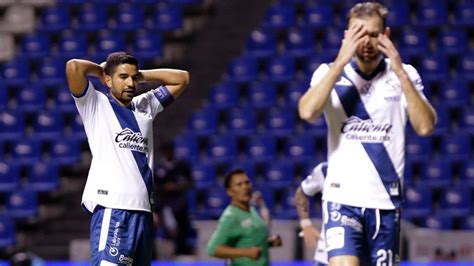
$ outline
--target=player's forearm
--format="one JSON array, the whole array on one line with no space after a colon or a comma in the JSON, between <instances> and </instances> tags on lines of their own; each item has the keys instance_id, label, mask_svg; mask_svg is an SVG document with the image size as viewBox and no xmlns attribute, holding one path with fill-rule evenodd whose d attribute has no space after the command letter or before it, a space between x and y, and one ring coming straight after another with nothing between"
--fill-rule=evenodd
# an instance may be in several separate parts
<instances>
[{"instance_id":1,"label":"player's forearm","mask_svg":"<svg viewBox=\"0 0 474 266\"><path fill-rule=\"evenodd\" d=\"M302 190L300 186L296 191L295 196L295 203L298 215L300 220L309 218L309 212L308 208L309 204L308 199Z\"/></svg>"},{"instance_id":2,"label":"player's forearm","mask_svg":"<svg viewBox=\"0 0 474 266\"><path fill-rule=\"evenodd\" d=\"M407 101L408 117L411 124L416 133L421 136L426 136L430 135L433 131L435 126L436 120L436 113L434 109L428 102L423 99L408 76L409 75L405 72L398 75L405 97Z\"/></svg>"},{"instance_id":3,"label":"player's forearm","mask_svg":"<svg viewBox=\"0 0 474 266\"><path fill-rule=\"evenodd\" d=\"M309 122L313 121L321 115L332 90L336 82L339 78L343 70L343 66L338 64L334 64L325 75L318 84L310 88L301 98L298 105L298 110L300 118L304 120Z\"/></svg>"},{"instance_id":4,"label":"player's forearm","mask_svg":"<svg viewBox=\"0 0 474 266\"><path fill-rule=\"evenodd\" d=\"M159 68L161 69L142 70L140 71L141 77L141 81L146 82L158 82L164 85L171 86L176 85L174 86L179 86L184 89L188 85L189 81L189 73L183 70L173 69Z\"/></svg>"}]
</instances>

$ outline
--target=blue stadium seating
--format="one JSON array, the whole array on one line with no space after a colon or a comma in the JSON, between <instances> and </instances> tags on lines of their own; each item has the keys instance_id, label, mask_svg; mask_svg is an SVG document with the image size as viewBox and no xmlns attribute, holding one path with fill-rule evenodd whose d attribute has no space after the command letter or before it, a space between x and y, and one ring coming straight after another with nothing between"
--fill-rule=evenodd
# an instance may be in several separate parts
<instances>
[{"instance_id":1,"label":"blue stadium seating","mask_svg":"<svg viewBox=\"0 0 474 266\"><path fill-rule=\"evenodd\" d=\"M454 134L444 135L441 142L441 153L445 156L450 160L459 161L466 160L471 157L471 141L469 135L465 134L457 133L459 134Z\"/></svg>"},{"instance_id":2,"label":"blue stadium seating","mask_svg":"<svg viewBox=\"0 0 474 266\"><path fill-rule=\"evenodd\" d=\"M274 32L270 30L256 29L251 32L249 37L247 41L247 53L254 57L259 58L267 58L276 55L277 51L277 42L276 37Z\"/></svg>"},{"instance_id":3,"label":"blue stadium seating","mask_svg":"<svg viewBox=\"0 0 474 266\"><path fill-rule=\"evenodd\" d=\"M59 187L59 171L57 165L51 161L38 161L33 164L27 170L27 181L24 187L29 190L34 191L40 192L51 191Z\"/></svg>"},{"instance_id":4,"label":"blue stadium seating","mask_svg":"<svg viewBox=\"0 0 474 266\"><path fill-rule=\"evenodd\" d=\"M176 157L177 158L181 159L185 159L191 161L195 160L199 155L199 146L197 138L194 135L190 134L183 134L185 135L181 135L174 138L174 153Z\"/></svg>"},{"instance_id":5,"label":"blue stadium seating","mask_svg":"<svg viewBox=\"0 0 474 266\"><path fill-rule=\"evenodd\" d=\"M63 86L58 89L54 98L55 108L55 109L60 111L63 112L71 112L73 113L77 111L74 100L69 89Z\"/></svg>"},{"instance_id":6,"label":"blue stadium seating","mask_svg":"<svg viewBox=\"0 0 474 266\"><path fill-rule=\"evenodd\" d=\"M420 183L421 183L433 188L442 188L450 186L452 181L452 174L451 167L449 162L445 160L432 160L425 163L422 169L421 178Z\"/></svg>"},{"instance_id":7,"label":"blue stadium seating","mask_svg":"<svg viewBox=\"0 0 474 266\"><path fill-rule=\"evenodd\" d=\"M70 28L71 24L71 17L69 8L66 6L59 5L57 6L53 6L42 9L40 17L40 24L39 29L45 31L54 32L58 32L65 29Z\"/></svg>"},{"instance_id":8,"label":"blue stadium seating","mask_svg":"<svg viewBox=\"0 0 474 266\"><path fill-rule=\"evenodd\" d=\"M264 20L262 24L264 28L276 30L283 30L288 29L296 25L296 19L295 10L293 6L284 4L274 4L268 8L265 15Z\"/></svg>"},{"instance_id":9,"label":"blue stadium seating","mask_svg":"<svg viewBox=\"0 0 474 266\"><path fill-rule=\"evenodd\" d=\"M307 6L304 10L304 16L303 14L304 22L304 27L311 29L323 29L332 26L334 21L334 16L332 7L328 5L322 5L314 4L316 5Z\"/></svg>"},{"instance_id":10,"label":"blue stadium seating","mask_svg":"<svg viewBox=\"0 0 474 266\"><path fill-rule=\"evenodd\" d=\"M16 100L18 109L23 111L32 112L43 109L45 105L46 101L46 95L45 88L40 84L38 83L33 85L26 85L17 91Z\"/></svg>"},{"instance_id":11,"label":"blue stadium seating","mask_svg":"<svg viewBox=\"0 0 474 266\"><path fill-rule=\"evenodd\" d=\"M268 79L274 82L279 83L286 83L294 79L296 74L296 70L295 61L293 57L287 56L281 56L277 57L270 58L267 63L266 68L266 72Z\"/></svg>"},{"instance_id":12,"label":"blue stadium seating","mask_svg":"<svg viewBox=\"0 0 474 266\"><path fill-rule=\"evenodd\" d=\"M308 56L313 53L316 49L314 36L313 36L312 32L301 28L292 28L287 32L286 37L284 41L285 45L285 54L298 58L303 58Z\"/></svg>"},{"instance_id":13,"label":"blue stadium seating","mask_svg":"<svg viewBox=\"0 0 474 266\"><path fill-rule=\"evenodd\" d=\"M426 227L430 229L443 230L451 230L452 228L452 221L451 217L441 214L437 214L431 215L425 218L424 225L424 227Z\"/></svg>"},{"instance_id":14,"label":"blue stadium seating","mask_svg":"<svg viewBox=\"0 0 474 266\"><path fill-rule=\"evenodd\" d=\"M104 5L90 3L86 3L81 5L80 10L78 17L77 30L87 32L94 32L102 29L106 29L108 24L107 20L108 18L107 11Z\"/></svg>"},{"instance_id":15,"label":"blue stadium seating","mask_svg":"<svg viewBox=\"0 0 474 266\"><path fill-rule=\"evenodd\" d=\"M208 218L215 219L219 217L230 202L229 196L226 193L223 188L212 188L206 190L204 194L204 204L202 212L202 216Z\"/></svg>"},{"instance_id":16,"label":"blue stadium seating","mask_svg":"<svg viewBox=\"0 0 474 266\"><path fill-rule=\"evenodd\" d=\"M125 2L117 1L119 3L116 14L115 19L116 24L115 26L117 30L121 30L130 31L138 29L143 28L145 24L145 11L143 6L139 5L134 5Z\"/></svg>"},{"instance_id":17,"label":"blue stadium seating","mask_svg":"<svg viewBox=\"0 0 474 266\"><path fill-rule=\"evenodd\" d=\"M429 43L428 40L428 33L424 30L419 28L415 29L410 28L406 28L403 33L400 39L399 48L400 53L406 55L410 56L423 54L430 49L427 48Z\"/></svg>"},{"instance_id":18,"label":"blue stadium seating","mask_svg":"<svg viewBox=\"0 0 474 266\"><path fill-rule=\"evenodd\" d=\"M254 108L258 110L261 109L267 109L276 105L277 99L277 94L275 84L269 81L261 82L263 81L256 81L258 82L253 82L249 84L248 89L247 104L248 108Z\"/></svg>"},{"instance_id":19,"label":"blue stadium seating","mask_svg":"<svg viewBox=\"0 0 474 266\"><path fill-rule=\"evenodd\" d=\"M321 48L319 51L319 53L329 57L331 58L335 58L335 57L339 51L340 46L343 38L344 29L343 29L336 27L332 27L326 29L322 39L321 42Z\"/></svg>"},{"instance_id":20,"label":"blue stadium seating","mask_svg":"<svg viewBox=\"0 0 474 266\"><path fill-rule=\"evenodd\" d=\"M240 160L236 161L232 161L228 166L226 170L226 173L236 169L240 169L244 170L252 183L253 186L257 186L257 182L256 178L257 174L255 164L252 160Z\"/></svg>"},{"instance_id":21,"label":"blue stadium seating","mask_svg":"<svg viewBox=\"0 0 474 266\"><path fill-rule=\"evenodd\" d=\"M25 57L37 59L47 56L51 53L51 42L48 34L42 33L30 33L30 34L23 36L20 43L21 53Z\"/></svg>"},{"instance_id":22,"label":"blue stadium seating","mask_svg":"<svg viewBox=\"0 0 474 266\"><path fill-rule=\"evenodd\" d=\"M295 200L294 194L295 196L296 188L293 186L288 186L283 189L281 195L281 209L277 210L275 214L276 218L283 219L295 219L297 218L297 214Z\"/></svg>"},{"instance_id":23,"label":"blue stadium seating","mask_svg":"<svg viewBox=\"0 0 474 266\"><path fill-rule=\"evenodd\" d=\"M250 159L257 162L262 162L274 160L276 157L277 151L276 140L274 137L270 136L259 135L255 135L248 138L245 149L246 158Z\"/></svg>"},{"instance_id":24,"label":"blue stadium seating","mask_svg":"<svg viewBox=\"0 0 474 266\"><path fill-rule=\"evenodd\" d=\"M10 218L6 216L2 215L4 216L0 216L0 249L6 248L12 246L16 241L16 232L15 225L14 221Z\"/></svg>"},{"instance_id":25,"label":"blue stadium seating","mask_svg":"<svg viewBox=\"0 0 474 266\"><path fill-rule=\"evenodd\" d=\"M108 30L101 30L97 36L95 48L95 52L93 56L93 62L101 62L105 61L108 55L113 52L120 51L125 51L126 45L124 36L121 32L117 32Z\"/></svg>"},{"instance_id":26,"label":"blue stadium seating","mask_svg":"<svg viewBox=\"0 0 474 266\"><path fill-rule=\"evenodd\" d=\"M22 165L29 164L33 163L37 161L41 158L41 144L39 140L35 139L27 138L27 139L24 138L17 140L12 143L11 152L11 161Z\"/></svg>"},{"instance_id":27,"label":"blue stadium seating","mask_svg":"<svg viewBox=\"0 0 474 266\"><path fill-rule=\"evenodd\" d=\"M38 205L37 196L36 192L32 191L24 190L18 190L11 193L8 197L6 205L6 210L5 215L9 216L16 219L20 219L32 217L36 215L38 211Z\"/></svg>"},{"instance_id":28,"label":"blue stadium seating","mask_svg":"<svg viewBox=\"0 0 474 266\"><path fill-rule=\"evenodd\" d=\"M5 84L1 84L0 87L0 110L4 110L8 107L10 98L9 94L9 90Z\"/></svg>"},{"instance_id":29,"label":"blue stadium seating","mask_svg":"<svg viewBox=\"0 0 474 266\"><path fill-rule=\"evenodd\" d=\"M257 79L258 73L258 69L257 62L256 58L248 56L243 56L235 59L229 64L227 74L228 72L228 79L235 82L240 83L245 83L253 81Z\"/></svg>"},{"instance_id":30,"label":"blue stadium seating","mask_svg":"<svg viewBox=\"0 0 474 266\"><path fill-rule=\"evenodd\" d=\"M238 106L240 98L239 97L239 92L238 88L236 84L232 82L222 82L215 85L211 88L209 95L209 101L212 106L219 110L233 108Z\"/></svg>"},{"instance_id":31,"label":"blue stadium seating","mask_svg":"<svg viewBox=\"0 0 474 266\"><path fill-rule=\"evenodd\" d=\"M163 32L172 32L181 29L183 26L183 19L182 10L179 6L171 5L159 5L155 11L154 15L153 24L153 28L157 29Z\"/></svg>"},{"instance_id":32,"label":"blue stadium seating","mask_svg":"<svg viewBox=\"0 0 474 266\"><path fill-rule=\"evenodd\" d=\"M83 123L81 118L79 114L76 111L73 116L73 118L70 122L69 126L71 130L71 137L73 137L80 140L85 140L86 138L86 136Z\"/></svg>"},{"instance_id":33,"label":"blue stadium seating","mask_svg":"<svg viewBox=\"0 0 474 266\"><path fill-rule=\"evenodd\" d=\"M66 30L61 32L57 45L58 51L56 56L60 58L63 57L65 62L67 59L76 58L84 58L87 54L88 46L86 34L75 31L70 30Z\"/></svg>"},{"instance_id":34,"label":"blue stadium seating","mask_svg":"<svg viewBox=\"0 0 474 266\"><path fill-rule=\"evenodd\" d=\"M316 137L325 137L327 134L327 125L325 119L323 115L321 115L321 116L311 123L305 122L307 121L302 122L303 126L303 129L305 133Z\"/></svg>"},{"instance_id":35,"label":"blue stadium seating","mask_svg":"<svg viewBox=\"0 0 474 266\"><path fill-rule=\"evenodd\" d=\"M472 204L472 197L470 193L470 189L467 186L461 185L453 187L450 187L444 190L444 191L441 195L440 207L443 213L443 214L452 216L453 217L463 217L467 216L471 212Z\"/></svg>"},{"instance_id":36,"label":"blue stadium seating","mask_svg":"<svg viewBox=\"0 0 474 266\"><path fill-rule=\"evenodd\" d=\"M257 118L256 114L253 109L249 108L238 108L236 109L232 109L227 112L226 124L226 128L227 132L236 136L241 137L248 136L256 133L257 127Z\"/></svg>"},{"instance_id":37,"label":"blue stadium seating","mask_svg":"<svg viewBox=\"0 0 474 266\"><path fill-rule=\"evenodd\" d=\"M145 61L159 57L163 57L163 43L161 35L147 30L140 29L134 31L134 39L132 45L132 53L140 62Z\"/></svg>"},{"instance_id":38,"label":"blue stadium seating","mask_svg":"<svg viewBox=\"0 0 474 266\"><path fill-rule=\"evenodd\" d=\"M474 78L472 74L474 70L474 53L470 52L469 52L460 57L459 59L456 71L456 78L459 79L464 79L468 81L474 81Z\"/></svg>"},{"instance_id":39,"label":"blue stadium seating","mask_svg":"<svg viewBox=\"0 0 474 266\"><path fill-rule=\"evenodd\" d=\"M307 90L309 87L309 83L308 85L306 81L302 81L296 80L288 83L284 92L284 106L288 106L290 108L296 108L301 97Z\"/></svg>"},{"instance_id":40,"label":"blue stadium seating","mask_svg":"<svg viewBox=\"0 0 474 266\"><path fill-rule=\"evenodd\" d=\"M471 160L466 160L462 165L460 176L460 184L461 184L474 188L474 162Z\"/></svg>"},{"instance_id":41,"label":"blue stadium seating","mask_svg":"<svg viewBox=\"0 0 474 266\"><path fill-rule=\"evenodd\" d=\"M24 113L19 110L4 110L0 112L0 139L19 139L23 137L26 128L25 125L25 120Z\"/></svg>"},{"instance_id":42,"label":"blue stadium seating","mask_svg":"<svg viewBox=\"0 0 474 266\"><path fill-rule=\"evenodd\" d=\"M294 164L287 160L278 160L276 161L269 161L264 165L263 174L263 181L266 186L277 188L282 188L290 186L294 183L294 168L293 170Z\"/></svg>"},{"instance_id":43,"label":"blue stadium seating","mask_svg":"<svg viewBox=\"0 0 474 266\"><path fill-rule=\"evenodd\" d=\"M406 157L410 159L412 161L427 161L431 158L432 152L432 138L423 137L415 136L408 136L406 139L406 147L405 151Z\"/></svg>"},{"instance_id":44,"label":"blue stadium seating","mask_svg":"<svg viewBox=\"0 0 474 266\"><path fill-rule=\"evenodd\" d=\"M65 70L65 63L66 63L63 59L59 58L43 58L40 62L36 71L38 82L46 86L60 86L66 84Z\"/></svg>"},{"instance_id":45,"label":"blue stadium seating","mask_svg":"<svg viewBox=\"0 0 474 266\"><path fill-rule=\"evenodd\" d=\"M211 187L215 187L217 183L216 180L217 180L216 173L216 167L214 162L208 161L204 162L194 161L192 164L192 168L193 186L198 189L208 188Z\"/></svg>"},{"instance_id":46,"label":"blue stadium seating","mask_svg":"<svg viewBox=\"0 0 474 266\"><path fill-rule=\"evenodd\" d=\"M266 114L265 121L265 129L267 133L272 135L281 137L286 136L292 134L295 130L295 115L292 111L283 109L272 109Z\"/></svg>"},{"instance_id":47,"label":"blue stadium seating","mask_svg":"<svg viewBox=\"0 0 474 266\"><path fill-rule=\"evenodd\" d=\"M425 83L436 81L437 82L443 81L448 79L449 72L448 71L448 60L446 56L441 53L437 53L439 54L424 55L421 60L421 64L419 70L420 75L422 78Z\"/></svg>"},{"instance_id":48,"label":"blue stadium seating","mask_svg":"<svg viewBox=\"0 0 474 266\"><path fill-rule=\"evenodd\" d=\"M79 142L77 139L69 138L61 138L52 141L49 148L49 152L50 160L55 163L59 165L72 165L80 161L80 155L81 155Z\"/></svg>"},{"instance_id":49,"label":"blue stadium seating","mask_svg":"<svg viewBox=\"0 0 474 266\"><path fill-rule=\"evenodd\" d=\"M311 77L316 69L323 63L328 63L333 61L334 59L333 55L324 53L315 53L306 60L304 64L304 70L305 74ZM305 89L309 88L309 82L305 85Z\"/></svg>"},{"instance_id":50,"label":"blue stadium seating","mask_svg":"<svg viewBox=\"0 0 474 266\"><path fill-rule=\"evenodd\" d=\"M395 2L391 2L386 4L386 8L387 7L389 11L388 15L386 19L386 24L391 28L400 28L409 24L409 15L410 11L409 10L409 6L407 1L397 1Z\"/></svg>"},{"instance_id":51,"label":"blue stadium seating","mask_svg":"<svg viewBox=\"0 0 474 266\"><path fill-rule=\"evenodd\" d=\"M17 57L3 64L2 70L2 74L3 82L8 86L22 86L28 82L30 78L30 66L28 62L25 58Z\"/></svg>"},{"instance_id":52,"label":"blue stadium seating","mask_svg":"<svg viewBox=\"0 0 474 266\"><path fill-rule=\"evenodd\" d=\"M218 119L216 110L211 108L203 109L193 113L189 119L187 129L194 134L201 136L205 136L209 135L214 134L217 130Z\"/></svg>"},{"instance_id":53,"label":"blue stadium seating","mask_svg":"<svg viewBox=\"0 0 474 266\"><path fill-rule=\"evenodd\" d=\"M415 218L419 218L428 216L432 211L432 206L433 202L431 189L422 184L417 186L406 186L405 191L405 200L404 202L402 216L409 219Z\"/></svg>"},{"instance_id":54,"label":"blue stadium seating","mask_svg":"<svg viewBox=\"0 0 474 266\"><path fill-rule=\"evenodd\" d=\"M422 27L439 27L447 23L447 7L444 1L422 1L418 2L418 6L417 6L415 19L413 22L414 25Z\"/></svg>"},{"instance_id":55,"label":"blue stadium seating","mask_svg":"<svg viewBox=\"0 0 474 266\"><path fill-rule=\"evenodd\" d=\"M445 134L449 132L451 128L451 120L450 115L448 110L444 104L433 104L433 106L437 113L437 120L434 131L433 133L436 135L440 135Z\"/></svg>"},{"instance_id":56,"label":"blue stadium seating","mask_svg":"<svg viewBox=\"0 0 474 266\"><path fill-rule=\"evenodd\" d=\"M12 163L8 163L4 161L0 161L0 192L8 192L16 190L19 187L20 183L20 169L17 164Z\"/></svg>"},{"instance_id":57,"label":"blue stadium seating","mask_svg":"<svg viewBox=\"0 0 474 266\"><path fill-rule=\"evenodd\" d=\"M208 138L208 155L209 159L218 162L228 162L235 159L237 155L237 143L235 138L231 135L213 135Z\"/></svg>"},{"instance_id":58,"label":"blue stadium seating","mask_svg":"<svg viewBox=\"0 0 474 266\"><path fill-rule=\"evenodd\" d=\"M447 107L457 107L464 106L468 105L469 97L469 90L467 82L464 80L450 80L445 82L441 83L442 87L441 94L440 98Z\"/></svg>"},{"instance_id":59,"label":"blue stadium seating","mask_svg":"<svg viewBox=\"0 0 474 266\"><path fill-rule=\"evenodd\" d=\"M461 229L473 231L471 230L474 230L474 215L469 215L471 216L466 217L463 219L462 220Z\"/></svg>"},{"instance_id":60,"label":"blue stadium seating","mask_svg":"<svg viewBox=\"0 0 474 266\"><path fill-rule=\"evenodd\" d=\"M473 24L474 26L474 3L473 3L469 1L465 1L460 3L459 3L454 11L453 20L453 24L455 25L468 27L472 27Z\"/></svg>"},{"instance_id":61,"label":"blue stadium seating","mask_svg":"<svg viewBox=\"0 0 474 266\"><path fill-rule=\"evenodd\" d=\"M465 106L461 113L459 120L459 127L461 132L465 132L471 134L474 132L474 107L470 106Z\"/></svg>"},{"instance_id":62,"label":"blue stadium seating","mask_svg":"<svg viewBox=\"0 0 474 266\"><path fill-rule=\"evenodd\" d=\"M64 135L63 133L64 127L64 122L61 113L52 111L41 111L36 113L33 123L33 128L35 132L35 136L41 139L56 139Z\"/></svg>"},{"instance_id":63,"label":"blue stadium seating","mask_svg":"<svg viewBox=\"0 0 474 266\"><path fill-rule=\"evenodd\" d=\"M437 45L438 51L443 52L449 55L459 55L463 53L467 50L468 46L468 39L467 34L465 30L451 27L444 29L438 33L437 41Z\"/></svg>"},{"instance_id":64,"label":"blue stadium seating","mask_svg":"<svg viewBox=\"0 0 474 266\"><path fill-rule=\"evenodd\" d=\"M302 162L314 159L315 155L315 151L316 147L314 139L312 136L304 134L305 135L295 135L287 137L284 147L284 152L285 158L289 158L287 159L294 162Z\"/></svg>"}]
</instances>

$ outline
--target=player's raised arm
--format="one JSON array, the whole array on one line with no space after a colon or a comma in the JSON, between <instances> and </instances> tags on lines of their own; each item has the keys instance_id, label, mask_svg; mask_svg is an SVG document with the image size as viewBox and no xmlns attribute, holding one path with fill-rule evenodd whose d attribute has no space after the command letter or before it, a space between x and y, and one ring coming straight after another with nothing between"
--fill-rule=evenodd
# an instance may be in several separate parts
<instances>
[{"instance_id":1,"label":"player's raised arm","mask_svg":"<svg viewBox=\"0 0 474 266\"><path fill-rule=\"evenodd\" d=\"M77 59L72 59L67 62L66 67L66 73L68 84L70 90L73 95L78 96L82 94L86 88L88 83L87 78L88 75L95 76L104 81L104 69L99 65L93 62L87 60Z\"/></svg>"},{"instance_id":2,"label":"player's raised arm","mask_svg":"<svg viewBox=\"0 0 474 266\"><path fill-rule=\"evenodd\" d=\"M189 74L187 71L174 69L160 68L161 69L141 70L140 73L141 77L141 81L146 82L159 82L166 86L173 97L176 98L182 93L187 86L189 82Z\"/></svg>"}]
</instances>

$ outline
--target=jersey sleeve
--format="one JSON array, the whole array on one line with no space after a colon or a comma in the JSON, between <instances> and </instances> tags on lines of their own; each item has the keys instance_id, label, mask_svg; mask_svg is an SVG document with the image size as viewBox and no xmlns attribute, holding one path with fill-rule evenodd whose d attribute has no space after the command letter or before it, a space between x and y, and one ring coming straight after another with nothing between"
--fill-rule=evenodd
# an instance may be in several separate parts
<instances>
[{"instance_id":1,"label":"jersey sleeve","mask_svg":"<svg viewBox=\"0 0 474 266\"><path fill-rule=\"evenodd\" d=\"M138 110L149 110L153 118L159 113L165 109L174 99L173 97L169 92L166 86L161 86L157 88L149 91L138 96L134 97L133 101L135 105Z\"/></svg>"},{"instance_id":2,"label":"jersey sleeve","mask_svg":"<svg viewBox=\"0 0 474 266\"><path fill-rule=\"evenodd\" d=\"M312 87L319 83L319 82L329 70L329 65L325 63L324 63L320 65L314 72L311 79L310 86Z\"/></svg>"},{"instance_id":3,"label":"jersey sleeve","mask_svg":"<svg viewBox=\"0 0 474 266\"><path fill-rule=\"evenodd\" d=\"M235 238L236 237L234 233L236 228L236 222L232 215L228 212L224 212L223 216L219 220L218 226L212 235L207 245L207 252L209 256L214 256L217 246L221 245L225 245L232 246L232 243Z\"/></svg>"},{"instance_id":4,"label":"jersey sleeve","mask_svg":"<svg viewBox=\"0 0 474 266\"><path fill-rule=\"evenodd\" d=\"M79 113L84 123L91 122L93 119L97 111L98 93L95 89L94 85L89 81L87 87L83 93L79 96L75 96L71 94L74 100Z\"/></svg>"},{"instance_id":5,"label":"jersey sleeve","mask_svg":"<svg viewBox=\"0 0 474 266\"><path fill-rule=\"evenodd\" d=\"M319 192L323 190L324 185L324 181L327 168L327 164L328 163L324 162L319 164L312 170L311 174L306 177L301 183L301 188L305 195L309 196L313 196Z\"/></svg>"}]
</instances>

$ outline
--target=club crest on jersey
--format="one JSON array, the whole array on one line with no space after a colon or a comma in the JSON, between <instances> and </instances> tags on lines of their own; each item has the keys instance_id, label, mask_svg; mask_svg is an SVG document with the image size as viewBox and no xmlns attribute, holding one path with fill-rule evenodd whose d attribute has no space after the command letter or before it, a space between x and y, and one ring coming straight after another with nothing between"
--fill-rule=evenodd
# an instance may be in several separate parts
<instances>
[{"instance_id":1,"label":"club crest on jersey","mask_svg":"<svg viewBox=\"0 0 474 266\"><path fill-rule=\"evenodd\" d=\"M367 83L363 85L362 85L359 90L361 95L370 95L372 88L373 87L371 83Z\"/></svg>"},{"instance_id":2,"label":"club crest on jersey","mask_svg":"<svg viewBox=\"0 0 474 266\"><path fill-rule=\"evenodd\" d=\"M144 137L143 136L140 132L135 132L128 128L126 128L121 131L122 132L116 133L115 142L118 143L119 147L122 148L128 149L145 153L149 152L148 151L148 138Z\"/></svg>"}]
</instances>

